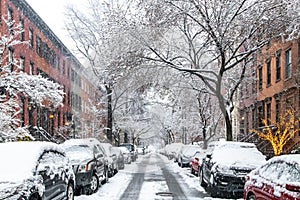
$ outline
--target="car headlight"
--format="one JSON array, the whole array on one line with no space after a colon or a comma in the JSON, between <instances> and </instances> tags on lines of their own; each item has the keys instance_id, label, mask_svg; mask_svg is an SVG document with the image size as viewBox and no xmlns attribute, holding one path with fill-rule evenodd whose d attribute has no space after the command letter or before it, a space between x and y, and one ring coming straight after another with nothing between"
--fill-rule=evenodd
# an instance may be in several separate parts
<instances>
[{"instance_id":1,"label":"car headlight","mask_svg":"<svg viewBox=\"0 0 300 200\"><path fill-rule=\"evenodd\" d=\"M87 171L91 170L91 163L87 164L83 164L79 165L78 170L79 173L87 172Z\"/></svg>"},{"instance_id":2,"label":"car headlight","mask_svg":"<svg viewBox=\"0 0 300 200\"><path fill-rule=\"evenodd\" d=\"M233 171L227 166L223 165L219 165L217 166L216 167L216 171L217 173L226 174L233 174Z\"/></svg>"}]
</instances>

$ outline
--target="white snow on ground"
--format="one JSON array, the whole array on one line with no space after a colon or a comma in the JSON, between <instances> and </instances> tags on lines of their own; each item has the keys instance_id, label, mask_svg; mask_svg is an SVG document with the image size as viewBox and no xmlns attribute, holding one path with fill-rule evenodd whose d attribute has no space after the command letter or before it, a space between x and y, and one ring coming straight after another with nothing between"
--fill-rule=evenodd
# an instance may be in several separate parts
<instances>
[{"instance_id":1,"label":"white snow on ground","mask_svg":"<svg viewBox=\"0 0 300 200\"><path fill-rule=\"evenodd\" d=\"M109 183L102 185L99 189L97 193L90 195L86 195L76 196L74 200L120 200L120 198L126 189L132 178L134 173L145 172L144 182L142 186L141 191L139 196L141 200L161 200L158 196L154 195L158 192L167 192L168 188L167 184L165 180L161 180L158 178L162 178L162 172L159 166L155 163L156 161L155 156L150 156L150 159L144 157L147 155L140 155L137 161L125 166L125 169L119 171L114 177L110 178ZM160 155L160 156L166 164L169 170L175 174L177 174L184 179L189 188L194 188L202 192L206 191L199 185L199 181L197 177L191 174L189 168L180 168L177 163L172 160L168 160L165 156ZM139 169L138 166L144 158L149 159L149 163L146 168ZM220 200L220 198L206 197L202 199L208 200L211 199L216 200ZM161 199L166 200L172 199L172 197L162 197ZM159 179L159 181L151 182L152 178Z\"/></svg>"}]
</instances>

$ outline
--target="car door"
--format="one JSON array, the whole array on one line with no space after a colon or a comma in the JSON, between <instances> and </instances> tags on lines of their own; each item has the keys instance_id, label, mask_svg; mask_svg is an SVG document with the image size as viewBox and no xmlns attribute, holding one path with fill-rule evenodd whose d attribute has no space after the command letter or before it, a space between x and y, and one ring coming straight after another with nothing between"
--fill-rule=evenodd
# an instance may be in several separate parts
<instances>
[{"instance_id":1,"label":"car door","mask_svg":"<svg viewBox=\"0 0 300 200\"><path fill-rule=\"evenodd\" d=\"M37 173L42 176L45 189L43 196L43 199L47 200L54 199L62 199L65 197L67 188L67 182L65 181L66 175L64 171L64 166L66 159L66 157L62 154L58 152L52 151L45 151L39 159L38 161L37 168Z\"/></svg>"},{"instance_id":2,"label":"car door","mask_svg":"<svg viewBox=\"0 0 300 200\"><path fill-rule=\"evenodd\" d=\"M275 187L279 186L278 185L277 181L280 175L280 171L279 169L281 168L280 163L272 163L262 167L259 171L259 176L261 177L255 180L256 182L254 190L257 195L257 199L271 199L273 200L280 199L280 195Z\"/></svg>"},{"instance_id":3,"label":"car door","mask_svg":"<svg viewBox=\"0 0 300 200\"><path fill-rule=\"evenodd\" d=\"M99 178L101 176L104 174L105 166L104 153L99 145L95 145L93 150L96 160L96 172Z\"/></svg>"},{"instance_id":4,"label":"car door","mask_svg":"<svg viewBox=\"0 0 300 200\"><path fill-rule=\"evenodd\" d=\"M204 181L208 183L211 175L211 168L213 164L211 161L211 156L212 156L211 154L207 154L205 158L203 160L202 171L203 169L203 179L206 180Z\"/></svg>"}]
</instances>

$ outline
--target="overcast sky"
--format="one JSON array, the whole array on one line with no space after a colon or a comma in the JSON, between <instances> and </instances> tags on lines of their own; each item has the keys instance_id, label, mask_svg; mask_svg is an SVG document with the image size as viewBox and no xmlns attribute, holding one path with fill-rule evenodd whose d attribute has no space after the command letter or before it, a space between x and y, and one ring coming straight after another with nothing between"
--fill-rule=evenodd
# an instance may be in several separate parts
<instances>
[{"instance_id":1,"label":"overcast sky","mask_svg":"<svg viewBox=\"0 0 300 200\"><path fill-rule=\"evenodd\" d=\"M68 36L68 34L64 29L64 10L66 5L72 3L70 4L75 4L78 6L86 0L26 0L28 3L38 14L46 23L51 29L68 48L72 51L72 43Z\"/></svg>"}]
</instances>

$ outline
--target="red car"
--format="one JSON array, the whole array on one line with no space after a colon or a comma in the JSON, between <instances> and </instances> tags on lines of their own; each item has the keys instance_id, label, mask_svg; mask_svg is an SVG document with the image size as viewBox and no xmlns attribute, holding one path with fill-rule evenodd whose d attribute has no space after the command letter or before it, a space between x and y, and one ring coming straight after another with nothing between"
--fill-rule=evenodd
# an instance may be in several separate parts
<instances>
[{"instance_id":1,"label":"red car","mask_svg":"<svg viewBox=\"0 0 300 200\"><path fill-rule=\"evenodd\" d=\"M193 156L190 164L191 168L191 173L197 176L198 176L198 173L200 168L202 164L203 158L205 157L205 153L203 151L202 153L198 151L199 152L196 152L194 156Z\"/></svg>"},{"instance_id":2,"label":"red car","mask_svg":"<svg viewBox=\"0 0 300 200\"><path fill-rule=\"evenodd\" d=\"M282 199L287 200L300 200L300 155L294 155L284 155L271 158L267 163L249 173L246 178L246 181L244 189L244 199L249 200L261 199L276 200Z\"/></svg>"}]
</instances>

